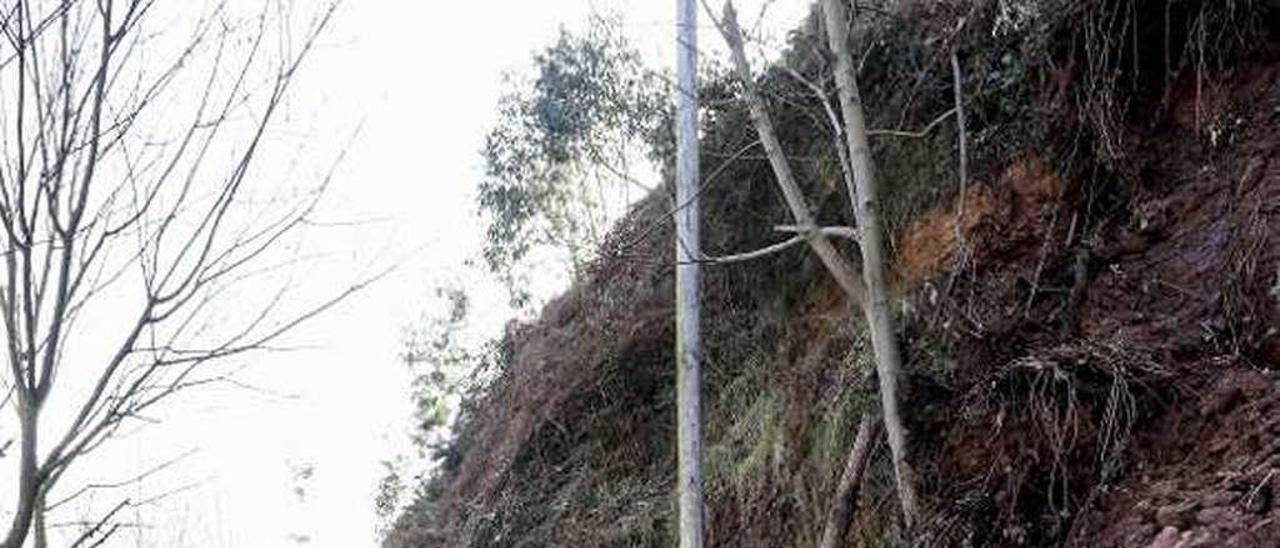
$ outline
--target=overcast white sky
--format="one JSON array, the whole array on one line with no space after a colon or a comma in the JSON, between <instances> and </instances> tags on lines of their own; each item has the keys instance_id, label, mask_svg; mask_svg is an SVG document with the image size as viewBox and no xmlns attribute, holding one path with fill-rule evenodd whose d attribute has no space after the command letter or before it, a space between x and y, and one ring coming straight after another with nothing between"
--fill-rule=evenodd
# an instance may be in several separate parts
<instances>
[{"instance_id":1,"label":"overcast white sky","mask_svg":"<svg viewBox=\"0 0 1280 548\"><path fill-rule=\"evenodd\" d=\"M527 69L532 51L551 42L560 26L581 27L592 10L621 12L629 35L655 66L673 64L674 0L530 0L506 2L347 0L295 86L285 129L304 147L297 158L259 158L266 172L322 170L356 127L363 126L327 197L323 220L356 224L312 230L309 237L336 254L308 275L318 288L341 286L372 264L400 263L396 273L298 332L290 341L308 349L250 359L240 378L260 391L224 388L191 393L164 410L161 422L120 440L81 476L98 481L116 481L188 452L194 453L131 489L140 498L192 483L192 488L173 495L134 516L146 526L117 544L149 547L292 547L291 534L307 535L310 546L352 548L376 546L373 494L382 470L378 463L408 449L410 426L409 376L398 359L405 329L430 309L432 288L441 281L468 276L459 265L478 250L480 228L474 213L472 192L479 175L481 137L493 122L504 71ZM807 10L808 0L738 1L744 21L754 20L762 5L771 3L765 28L778 37ZM490 290L474 296L482 320L496 325L503 320L502 295ZM720 37L704 25L700 37L704 46L720 46ZM310 479L295 480L295 473L306 466L314 470ZM297 0L300 13L319 0ZM295 484L305 488L305 498L294 494Z\"/></svg>"}]
</instances>

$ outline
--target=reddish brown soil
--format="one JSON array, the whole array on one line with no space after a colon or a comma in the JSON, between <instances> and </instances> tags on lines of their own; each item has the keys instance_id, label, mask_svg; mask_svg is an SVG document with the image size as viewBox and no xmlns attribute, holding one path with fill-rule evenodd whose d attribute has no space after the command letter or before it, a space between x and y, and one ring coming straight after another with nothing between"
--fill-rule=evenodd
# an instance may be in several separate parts
<instances>
[{"instance_id":1,"label":"reddish brown soil","mask_svg":"<svg viewBox=\"0 0 1280 548\"><path fill-rule=\"evenodd\" d=\"M1149 197L1136 230L1121 231L1119 248L1095 283L1083 312L1086 334L1116 333L1151 346L1172 346L1174 364L1192 387L1190 393L1169 403L1168 412L1150 428L1138 432L1138 463L1114 489L1102 496L1094 511L1084 521L1090 545L1137 546L1154 542L1157 536L1176 540L1167 546L1280 546L1280 508L1273 499L1280 485L1280 363L1275 360L1275 333L1280 307L1280 207L1280 65L1241 76L1227 93L1213 97L1210 122L1226 129L1197 150L1185 145L1179 158L1168 159L1190 183L1166 195Z\"/></svg>"},{"instance_id":2,"label":"reddish brown soil","mask_svg":"<svg viewBox=\"0 0 1280 548\"><path fill-rule=\"evenodd\" d=\"M1056 537L1076 546L1280 546L1280 506L1273 501L1280 488L1280 372L1276 354L1280 307L1280 65L1235 75L1200 97L1200 132L1186 115L1196 95L1176 93L1171 124L1143 137L1141 181L1114 212L1087 228L1081 192L1065 196L1036 163L1017 164L989 189L974 189L967 197L978 205L963 224L981 252L971 276L947 281L954 227L951 205L925 217L903 240L904 280L939 279L916 292L922 330L950 332L955 358L947 364L951 395L930 404L936 412L919 426L933 476L938 478L935 527L925 539L936 545L1042 545ZM1006 211L995 211L982 196L1002 194Z\"/></svg>"},{"instance_id":3,"label":"reddish brown soil","mask_svg":"<svg viewBox=\"0 0 1280 548\"><path fill-rule=\"evenodd\" d=\"M1149 432L1143 434L1135 451L1145 459L1131 470L1126 480L1103 494L1095 511L1086 518L1083 545L1122 546L1145 546L1161 534L1178 540L1169 546L1192 547L1255 547L1280 545L1280 507L1273 498L1280 492L1280 377L1252 370L1237 363L1203 363L1204 368L1222 371L1211 380L1200 395L1173 409Z\"/></svg>"}]
</instances>

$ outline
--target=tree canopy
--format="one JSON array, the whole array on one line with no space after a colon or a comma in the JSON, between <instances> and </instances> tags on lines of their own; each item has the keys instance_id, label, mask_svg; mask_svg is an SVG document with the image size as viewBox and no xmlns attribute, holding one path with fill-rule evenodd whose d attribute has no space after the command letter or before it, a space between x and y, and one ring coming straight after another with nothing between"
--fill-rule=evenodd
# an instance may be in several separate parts
<instances>
[{"instance_id":1,"label":"tree canopy","mask_svg":"<svg viewBox=\"0 0 1280 548\"><path fill-rule=\"evenodd\" d=\"M649 190L638 174L648 165L666 166L673 153L670 104L665 77L648 67L620 31L620 23L616 18L594 17L585 33L562 30L555 42L534 56L534 76L527 80L509 79L510 90L500 98L498 124L487 134L483 147L484 175L478 190L479 208L488 221L484 256L488 265L512 291L513 302L524 303L528 296L522 287L528 273L525 262L532 249L547 245L566 253L575 271L583 265L617 213L627 202L628 187Z\"/></svg>"}]
</instances>

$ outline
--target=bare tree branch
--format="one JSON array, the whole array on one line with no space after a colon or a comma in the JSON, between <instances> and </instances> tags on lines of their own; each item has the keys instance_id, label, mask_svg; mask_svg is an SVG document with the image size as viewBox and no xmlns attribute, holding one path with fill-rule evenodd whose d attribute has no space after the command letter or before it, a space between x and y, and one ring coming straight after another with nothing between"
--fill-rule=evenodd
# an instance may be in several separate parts
<instances>
[{"instance_id":1,"label":"bare tree branch","mask_svg":"<svg viewBox=\"0 0 1280 548\"><path fill-rule=\"evenodd\" d=\"M174 463L166 462L124 482L81 485L50 504L42 502L73 463L114 437L128 418L146 422L145 412L180 391L229 379L203 372L206 364L273 347L279 338L387 274L385 270L359 279L328 299L302 307L287 303L293 284L285 269L305 258L276 262L270 255L307 224L334 172L333 167L315 189L264 214L247 207L255 165L300 69L334 16L340 0L327 3L294 42L285 11L269 2L254 16L235 21L224 0L193 19L171 56L156 53L157 62L139 55L169 30L150 25L156 0L20 0L0 11L0 223L0 310L9 365L0 376L6 394L0 408L12 406L19 420L16 507L9 527L0 531L0 548L21 548L36 518L88 492L134 483ZM82 394L68 393L60 403L70 409L70 423L45 446L40 439L42 413L53 395L69 349L83 347L77 321L87 311L114 305L131 295L131 309L111 313L123 321L113 350L96 359L76 353L77 375L91 380ZM241 320L212 330L210 314L216 302L237 295L238 288L259 277L280 278L279 286ZM91 524L73 546L97 546L120 527L113 521L120 508L144 502L122 504ZM275 24L282 25L276 58L267 46ZM179 91L198 87L208 92L183 98ZM213 163L232 154L229 164Z\"/></svg>"},{"instance_id":2,"label":"bare tree branch","mask_svg":"<svg viewBox=\"0 0 1280 548\"><path fill-rule=\"evenodd\" d=\"M717 20L708 6L704 6L729 45L737 75L744 86L744 94L748 103L750 115L770 162L780 189L796 223L801 226L816 226L812 212L797 183L782 149L745 55L742 36L736 20L736 14L731 2L726 2L723 20ZM853 267L832 245L822 234L807 240L818 257L853 302L860 304L865 301L866 290L864 284L854 273Z\"/></svg>"},{"instance_id":3,"label":"bare tree branch","mask_svg":"<svg viewBox=\"0 0 1280 548\"><path fill-rule=\"evenodd\" d=\"M869 129L865 131L868 136L882 136L906 138L922 138L930 134L936 127L949 118L957 113L957 108L952 108L940 115L919 131L911 131L880 129Z\"/></svg>"}]
</instances>

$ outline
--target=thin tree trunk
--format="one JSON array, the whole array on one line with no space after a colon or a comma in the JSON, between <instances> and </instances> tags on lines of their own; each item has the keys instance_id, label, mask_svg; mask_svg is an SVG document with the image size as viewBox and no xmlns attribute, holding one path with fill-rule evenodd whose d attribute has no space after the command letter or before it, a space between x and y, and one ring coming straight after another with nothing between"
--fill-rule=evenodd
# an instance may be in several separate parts
<instances>
[{"instance_id":1,"label":"thin tree trunk","mask_svg":"<svg viewBox=\"0 0 1280 548\"><path fill-rule=\"evenodd\" d=\"M41 490L35 503L34 513L33 534L34 548L48 548L46 510L46 494L44 490Z\"/></svg>"},{"instance_id":2,"label":"thin tree trunk","mask_svg":"<svg viewBox=\"0 0 1280 548\"><path fill-rule=\"evenodd\" d=\"M677 132L676 199L682 206L674 211L677 234L676 245L676 282L678 446L679 535L681 548L702 548L704 540L704 516L701 461L702 455L700 389L700 332L699 288L700 264L699 208L697 186L699 177L696 64L696 8L694 0L679 0L677 19Z\"/></svg>"},{"instance_id":3,"label":"thin tree trunk","mask_svg":"<svg viewBox=\"0 0 1280 548\"><path fill-rule=\"evenodd\" d=\"M908 433L902 419L899 400L899 384L901 377L901 359L885 282L885 271L878 191L867 137L865 121L847 38L847 18L843 0L824 0L823 5L830 48L836 56L835 76L842 113L845 121L851 167L856 187L855 214L859 231L864 280L868 294L868 300L864 308L870 330L878 373L884 422L894 465L896 481L906 529L910 532L919 515L913 475L908 462L907 445Z\"/></svg>"},{"instance_id":4,"label":"thin tree trunk","mask_svg":"<svg viewBox=\"0 0 1280 548\"><path fill-rule=\"evenodd\" d=\"M966 266L969 259L969 251L965 233L965 203L968 173L968 144L964 103L963 78L957 54L953 48L950 59L953 75L953 93L955 105L958 145L958 184L957 205L954 224L958 259L955 267L956 271Z\"/></svg>"},{"instance_id":5,"label":"thin tree trunk","mask_svg":"<svg viewBox=\"0 0 1280 548\"><path fill-rule=\"evenodd\" d=\"M828 514L820 547L825 548L836 548L844 536L853 517L856 506L856 500L869 458L871 445L879 431L880 419L871 413L866 413L860 422L858 430L837 488Z\"/></svg>"},{"instance_id":6,"label":"thin tree trunk","mask_svg":"<svg viewBox=\"0 0 1280 548\"><path fill-rule=\"evenodd\" d=\"M735 70L744 85L744 95L747 101L750 117L756 129L786 203L797 225L804 227L816 227L815 220L807 202L791 171L762 98L756 86L746 57L740 28L731 2L726 2L719 28L730 48ZM836 281L856 305L862 305L865 299L865 289L850 263L840 254L823 234L816 230L807 233L809 245Z\"/></svg>"},{"instance_id":7,"label":"thin tree trunk","mask_svg":"<svg viewBox=\"0 0 1280 548\"><path fill-rule=\"evenodd\" d=\"M35 510L35 498L40 488L37 455L38 412L34 403L30 401L28 388L19 386L17 390L22 391L19 396L20 400L18 404L20 417L21 439L19 470L17 510L14 514L12 524L4 539L0 544L0 548L21 548L30 530ZM16 382L23 382L19 377Z\"/></svg>"}]
</instances>

